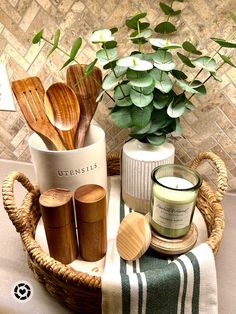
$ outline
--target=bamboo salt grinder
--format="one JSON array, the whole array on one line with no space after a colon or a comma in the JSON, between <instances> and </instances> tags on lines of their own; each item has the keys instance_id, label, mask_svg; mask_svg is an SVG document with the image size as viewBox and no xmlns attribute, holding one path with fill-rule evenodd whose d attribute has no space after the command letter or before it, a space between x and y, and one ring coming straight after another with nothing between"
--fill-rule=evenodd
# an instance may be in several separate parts
<instances>
[{"instance_id":1,"label":"bamboo salt grinder","mask_svg":"<svg viewBox=\"0 0 236 314\"><path fill-rule=\"evenodd\" d=\"M40 196L39 201L44 225L49 249L50 256L63 263L68 264L77 258L78 254L78 248L76 236L73 203L72 199L73 195L69 190L56 188L57 189L51 189L46 191Z\"/></svg>"},{"instance_id":2,"label":"bamboo salt grinder","mask_svg":"<svg viewBox=\"0 0 236 314\"><path fill-rule=\"evenodd\" d=\"M106 223L106 193L104 188L98 185L92 184L88 184L77 188L74 194L76 215L77 219L78 232L79 238L79 250L81 258L87 261L96 261L102 258L106 253L107 246Z\"/></svg>"}]
</instances>

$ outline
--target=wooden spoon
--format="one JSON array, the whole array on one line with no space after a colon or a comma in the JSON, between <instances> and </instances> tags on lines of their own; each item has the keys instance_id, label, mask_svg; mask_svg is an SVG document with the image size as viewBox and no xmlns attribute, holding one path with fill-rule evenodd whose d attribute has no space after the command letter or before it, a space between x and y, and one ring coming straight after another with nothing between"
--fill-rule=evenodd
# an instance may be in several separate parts
<instances>
[{"instance_id":1,"label":"wooden spoon","mask_svg":"<svg viewBox=\"0 0 236 314\"><path fill-rule=\"evenodd\" d=\"M44 96L45 92L41 80L37 77L30 77L25 79L13 81L12 84L12 89L22 112L30 128L40 135L44 141L46 138L45 145L48 140L51 145L58 150L66 150L61 140L59 135L53 126L50 122L44 110Z\"/></svg>"},{"instance_id":2,"label":"wooden spoon","mask_svg":"<svg viewBox=\"0 0 236 314\"><path fill-rule=\"evenodd\" d=\"M45 110L51 122L57 130L61 136L65 145L66 149L70 150L75 149L77 145L76 141L77 141L76 135L77 135L78 124L80 119L80 108L79 103L75 94L70 87L63 83L59 82L51 85L47 90L45 94L44 100Z\"/></svg>"},{"instance_id":3,"label":"wooden spoon","mask_svg":"<svg viewBox=\"0 0 236 314\"><path fill-rule=\"evenodd\" d=\"M67 84L73 89L79 101L81 113L81 116L79 124L78 137L78 147L83 147L86 133L97 108L97 104L96 99L100 90L102 83L102 73L100 69L95 66L91 74L91 75L85 77L85 70L87 66L83 65L76 64L68 67L66 75Z\"/></svg>"}]
</instances>

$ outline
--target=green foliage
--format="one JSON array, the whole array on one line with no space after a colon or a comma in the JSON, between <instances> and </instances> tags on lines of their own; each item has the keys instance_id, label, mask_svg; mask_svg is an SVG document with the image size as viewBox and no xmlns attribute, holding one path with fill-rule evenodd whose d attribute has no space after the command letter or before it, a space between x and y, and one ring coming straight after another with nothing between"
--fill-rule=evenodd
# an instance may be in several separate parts
<instances>
[{"instance_id":1,"label":"green foliage","mask_svg":"<svg viewBox=\"0 0 236 314\"><path fill-rule=\"evenodd\" d=\"M43 29L41 30L37 33L35 34L32 40L32 43L35 44L39 43L41 40L43 36L43 32L44 30Z\"/></svg>"},{"instance_id":2,"label":"green foliage","mask_svg":"<svg viewBox=\"0 0 236 314\"><path fill-rule=\"evenodd\" d=\"M183 49L193 54L200 55L202 54L202 52L198 50L197 49L191 42L187 41L185 41L182 45Z\"/></svg>"},{"instance_id":3,"label":"green foliage","mask_svg":"<svg viewBox=\"0 0 236 314\"><path fill-rule=\"evenodd\" d=\"M53 45L51 49L48 54L48 58L58 47L58 45L60 37L60 31L59 29L57 30L56 31L54 35L54 40Z\"/></svg>"},{"instance_id":4,"label":"green foliage","mask_svg":"<svg viewBox=\"0 0 236 314\"><path fill-rule=\"evenodd\" d=\"M144 142L159 145L165 141L168 134L172 133L176 136L181 134L181 116L195 108L190 100L195 95L199 96L207 94L205 84L209 78L213 78L218 81L222 79L217 75L217 71L224 63L232 67L236 66L225 50L236 48L236 43L231 39L211 38L216 44L217 49L211 56L203 55L196 45L187 40L182 43L172 43L172 35L178 30L171 19L176 20L182 11L177 8L178 3L184 2L184 0L174 0L167 2L159 2L160 9L163 13L163 19L152 27L148 21L146 12L139 12L124 21L128 31L127 40L133 45L133 49L120 56L118 52L120 44L116 39L116 34L119 30L118 27L97 29L91 34L91 42L97 46L95 58L86 68L85 75L90 75L96 65L100 64L106 72L97 101L101 100L106 92L114 101L114 105L111 109L111 116L114 122L119 128L130 128L130 136ZM33 37L32 43L36 44L43 40L52 45L48 55L58 49L68 57L62 68L77 60L82 43L82 38L78 37L73 44L70 52L66 53L59 47L60 35L60 30L55 31L52 43L43 37L43 29ZM204 82L199 79L199 75L202 71L208 75ZM230 11L230 16L236 24L236 15ZM185 70L186 66L190 74L186 75ZM123 48L125 42L122 37ZM224 49L224 55L220 52ZM220 60L218 64L216 56Z\"/></svg>"},{"instance_id":5,"label":"green foliage","mask_svg":"<svg viewBox=\"0 0 236 314\"><path fill-rule=\"evenodd\" d=\"M164 34L168 34L172 33L176 31L176 28L172 23L168 22L163 22L159 24L155 27L154 31L157 33Z\"/></svg>"}]
</instances>

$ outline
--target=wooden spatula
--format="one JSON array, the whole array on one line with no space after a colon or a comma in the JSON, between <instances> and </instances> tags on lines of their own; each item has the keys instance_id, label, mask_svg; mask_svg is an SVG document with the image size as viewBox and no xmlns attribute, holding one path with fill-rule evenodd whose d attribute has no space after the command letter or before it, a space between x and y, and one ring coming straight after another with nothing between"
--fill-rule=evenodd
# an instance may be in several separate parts
<instances>
[{"instance_id":1,"label":"wooden spatula","mask_svg":"<svg viewBox=\"0 0 236 314\"><path fill-rule=\"evenodd\" d=\"M76 96L74 92L70 87L63 83L59 82L51 85L47 90L45 94L44 100L45 110L48 116L50 121L54 126L62 137L65 147L70 150L77 148L77 131L80 118L80 108L79 103Z\"/></svg>"},{"instance_id":2,"label":"wooden spatula","mask_svg":"<svg viewBox=\"0 0 236 314\"><path fill-rule=\"evenodd\" d=\"M12 89L22 112L30 128L40 135L43 139L50 142L56 150L66 150L61 140L59 135L55 129L50 122L44 110L44 96L45 92L41 80L37 77L30 77L25 79L13 81L12 84Z\"/></svg>"},{"instance_id":3,"label":"wooden spatula","mask_svg":"<svg viewBox=\"0 0 236 314\"><path fill-rule=\"evenodd\" d=\"M86 133L97 108L97 104L96 99L100 90L102 83L102 73L100 69L96 67L94 67L93 71L90 75L85 77L85 73L86 65L75 64L68 67L66 75L67 84L73 89L79 101L80 107L80 121L78 131L78 147L83 147Z\"/></svg>"}]
</instances>

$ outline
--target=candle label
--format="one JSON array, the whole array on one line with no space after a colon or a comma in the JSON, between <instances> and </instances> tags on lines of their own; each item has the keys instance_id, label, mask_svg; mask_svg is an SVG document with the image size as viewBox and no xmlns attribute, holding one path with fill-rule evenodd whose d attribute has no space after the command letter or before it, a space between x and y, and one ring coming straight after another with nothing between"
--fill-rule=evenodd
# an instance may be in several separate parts
<instances>
[{"instance_id":1,"label":"candle label","mask_svg":"<svg viewBox=\"0 0 236 314\"><path fill-rule=\"evenodd\" d=\"M195 202L193 202L185 204L172 204L165 202L162 201L156 198L154 198L152 218L156 223L166 228L179 229L181 229L188 226L190 223L193 207L195 206Z\"/></svg>"}]
</instances>

